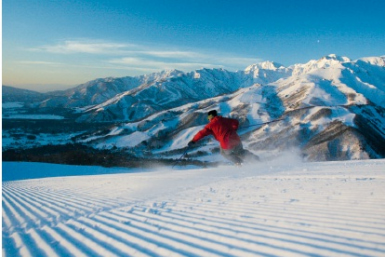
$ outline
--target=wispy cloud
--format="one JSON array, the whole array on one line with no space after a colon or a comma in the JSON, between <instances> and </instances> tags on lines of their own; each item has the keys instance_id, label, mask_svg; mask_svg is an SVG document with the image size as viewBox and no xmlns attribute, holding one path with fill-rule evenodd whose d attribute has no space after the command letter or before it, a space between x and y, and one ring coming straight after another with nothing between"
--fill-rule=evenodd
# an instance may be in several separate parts
<instances>
[{"instance_id":1,"label":"wispy cloud","mask_svg":"<svg viewBox=\"0 0 385 257\"><path fill-rule=\"evenodd\" d=\"M123 57L125 58L113 59L109 60L109 63L114 64L131 67L144 67L154 69L161 69L159 68L168 69L194 69L202 67L212 68L215 67L222 67L222 65L216 64L206 63L202 63L196 62L192 60L184 60L186 61L181 60L177 61L161 60L156 60L149 58L127 57Z\"/></svg>"},{"instance_id":2,"label":"wispy cloud","mask_svg":"<svg viewBox=\"0 0 385 257\"><path fill-rule=\"evenodd\" d=\"M111 64L118 69L150 70L149 71L168 69L179 69L187 71L202 68L202 67L209 68L243 69L248 65L261 61L261 59L240 57L219 52L204 50L184 50L175 46L171 47L163 46L150 46L126 43L109 42L93 40L69 40L55 44L37 47L30 50L56 54L63 54L67 55L84 53L98 56L100 64L106 64L106 68L111 69ZM83 63L87 62L84 56L78 56L79 60L81 59Z\"/></svg>"},{"instance_id":3,"label":"wispy cloud","mask_svg":"<svg viewBox=\"0 0 385 257\"><path fill-rule=\"evenodd\" d=\"M63 63L54 62L42 61L29 61L25 60L27 61L18 61L17 63L21 64L30 65L43 65L56 66L63 65Z\"/></svg>"},{"instance_id":4,"label":"wispy cloud","mask_svg":"<svg viewBox=\"0 0 385 257\"><path fill-rule=\"evenodd\" d=\"M136 67L156 69L178 69L186 71L203 68L223 68L231 70L242 69L251 64L262 61L263 60L257 59L248 58L228 57L219 57L215 55L210 55L198 54L190 57L180 58L154 58L155 56L148 55L139 57L124 57L111 59L107 62L112 64L129 67Z\"/></svg>"},{"instance_id":5,"label":"wispy cloud","mask_svg":"<svg viewBox=\"0 0 385 257\"><path fill-rule=\"evenodd\" d=\"M141 54L155 57L166 58L197 58L202 55L196 52L190 51L166 51L168 50L160 51L161 50L155 51L150 50L146 51L140 51L136 53L141 53Z\"/></svg>"},{"instance_id":6,"label":"wispy cloud","mask_svg":"<svg viewBox=\"0 0 385 257\"><path fill-rule=\"evenodd\" d=\"M120 54L127 49L135 47L134 45L118 43L108 42L88 41L90 42L84 41L73 41L69 40L57 44L51 45L47 45L33 48L29 50L36 51L42 51L51 53L66 54L86 53L91 54Z\"/></svg>"}]
</instances>

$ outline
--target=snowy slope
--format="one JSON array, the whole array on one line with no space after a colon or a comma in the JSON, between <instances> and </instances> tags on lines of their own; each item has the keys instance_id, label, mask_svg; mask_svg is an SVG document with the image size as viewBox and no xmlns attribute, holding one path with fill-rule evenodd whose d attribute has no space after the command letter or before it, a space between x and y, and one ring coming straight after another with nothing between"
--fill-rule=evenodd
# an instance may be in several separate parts
<instances>
[{"instance_id":1,"label":"snowy slope","mask_svg":"<svg viewBox=\"0 0 385 257\"><path fill-rule=\"evenodd\" d=\"M385 256L385 160L312 163L301 163L296 156L288 155L274 161L237 169L222 167L211 169L170 170L166 169L143 170L111 169L92 167L74 167L57 165L25 163L3 163L2 205L3 209L3 256L329 256ZM60 172L62 177L47 177L54 171ZM30 180L8 180L18 178L37 178Z\"/></svg>"},{"instance_id":2,"label":"snowy slope","mask_svg":"<svg viewBox=\"0 0 385 257\"><path fill-rule=\"evenodd\" d=\"M54 95L37 105L40 107L82 107L92 105L99 104L108 100L123 92L136 88L143 84L158 80L171 76L179 71L163 71L163 72L134 77L111 78L112 77L93 80L78 86L74 88L63 91L59 91L48 93Z\"/></svg>"},{"instance_id":3,"label":"snowy slope","mask_svg":"<svg viewBox=\"0 0 385 257\"><path fill-rule=\"evenodd\" d=\"M221 115L238 119L241 126L239 130L245 147L269 158L277 152L294 148L298 150L306 160L313 161L385 158L385 57L369 57L356 60L331 54L320 59L287 67L274 62L266 62L250 65L244 71L232 72L221 69L202 69L186 73L174 70L137 77L109 78L92 81L71 90L59 92L57 96L41 103L40 106L61 106L74 107L77 111L76 122L109 122L115 124L107 129L88 131L68 141L88 144L93 147L110 149L117 148L141 156L175 158L181 155L192 136L207 123L206 113L213 109L218 110ZM204 160L217 160L218 144L207 138L192 150L191 155ZM262 124L276 119L283 119L278 122Z\"/></svg>"},{"instance_id":4,"label":"snowy slope","mask_svg":"<svg viewBox=\"0 0 385 257\"><path fill-rule=\"evenodd\" d=\"M275 62L266 61L266 62L259 63L248 66L244 71L245 74L249 74L252 75L254 84L255 83L262 84L268 84L277 80L291 76L293 72L291 68L287 68L280 64Z\"/></svg>"},{"instance_id":5,"label":"snowy slope","mask_svg":"<svg viewBox=\"0 0 385 257\"><path fill-rule=\"evenodd\" d=\"M264 84L269 83L290 75L291 70L275 63L265 62L249 66L245 71L232 72L221 69L202 69L186 73L176 70L165 71L136 77L108 78L94 80L65 91L52 92L45 101L37 104L38 107L77 107L83 114L78 120L79 122L116 121L137 121L154 113L197 101L231 93L241 88L248 87L256 83Z\"/></svg>"},{"instance_id":6,"label":"snowy slope","mask_svg":"<svg viewBox=\"0 0 385 257\"><path fill-rule=\"evenodd\" d=\"M203 69L188 73L178 73L163 79L144 84L139 87L116 96L100 104L87 109L84 113L78 120L81 121L106 121L110 120L127 121L138 121L152 114L193 102L218 96L231 93L239 88L250 86L253 79L244 78L242 73L229 72L221 69Z\"/></svg>"},{"instance_id":7,"label":"snowy slope","mask_svg":"<svg viewBox=\"0 0 385 257\"><path fill-rule=\"evenodd\" d=\"M181 105L231 93L239 89L251 86L255 84L266 85L271 83L279 85L279 93L286 107L296 107L308 104L316 105L357 104L366 104L368 101L385 108L385 97L384 88L385 70L384 57L373 57L354 60L332 54L317 60L312 60L304 64L297 64L289 67L273 62L266 62L250 65L244 71L232 72L221 69L202 69L186 73L176 70L135 77L113 78L100 79L88 82L73 89L67 90L41 103L40 106L89 107L80 109L85 113L77 121L137 121L157 112L177 107ZM293 92L301 92L298 98L292 99Z\"/></svg>"},{"instance_id":8,"label":"snowy slope","mask_svg":"<svg viewBox=\"0 0 385 257\"><path fill-rule=\"evenodd\" d=\"M175 104L161 106L179 106L158 111L142 120L120 124L106 134L86 135L79 142L87 142L99 148L134 148L137 155L142 152L154 154L175 152L184 148L195 133L207 123L206 114L209 110L216 109L225 117L237 118L241 124L239 132L243 137L244 145L251 150L258 152L269 150L273 152L295 148L300 150L305 158L312 161L379 158L385 156L385 92L381 83L385 75L384 58L368 58L352 61L346 57L330 55L323 58L303 64L298 64L286 69L278 64L267 62L251 66L246 69L245 74L252 74L253 80L241 80L255 83L231 93L198 101L185 104L178 98L173 98L173 92L161 97L169 102L179 99ZM209 157L218 145L206 140L198 150ZM257 125L280 118L284 120L266 125ZM137 110L130 105L130 111ZM105 114L105 110L101 108L101 113ZM155 93L154 99L158 99Z\"/></svg>"},{"instance_id":9,"label":"snowy slope","mask_svg":"<svg viewBox=\"0 0 385 257\"><path fill-rule=\"evenodd\" d=\"M334 55L328 55L314 62L314 60L302 65L298 64L293 66L293 74L288 80L277 82L282 89L281 94L290 96L296 90L301 90L302 104L325 105L350 104L365 104L370 101L379 106L385 107L385 90L384 86L385 76L385 65L384 58L365 58L354 61L350 61L347 57L342 57ZM293 99L290 98L285 101L288 103Z\"/></svg>"}]
</instances>

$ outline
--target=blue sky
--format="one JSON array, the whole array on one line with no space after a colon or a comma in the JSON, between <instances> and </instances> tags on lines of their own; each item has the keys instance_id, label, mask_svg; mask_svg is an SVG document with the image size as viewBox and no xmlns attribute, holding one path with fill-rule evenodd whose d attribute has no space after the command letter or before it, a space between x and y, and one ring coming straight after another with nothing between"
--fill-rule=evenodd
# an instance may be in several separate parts
<instances>
[{"instance_id":1,"label":"blue sky","mask_svg":"<svg viewBox=\"0 0 385 257\"><path fill-rule=\"evenodd\" d=\"M242 70L251 64L267 60L274 61L287 66L296 63L304 63L332 53L354 59L362 57L385 55L385 1L381 0L318 0L266 0L262 1L230 0L194 0L188 1L174 0L3 0L3 84L41 91L59 89L80 84L93 79L110 76L117 77L140 75L168 69L176 69L190 71L201 68L224 68L231 71Z\"/></svg>"}]
</instances>

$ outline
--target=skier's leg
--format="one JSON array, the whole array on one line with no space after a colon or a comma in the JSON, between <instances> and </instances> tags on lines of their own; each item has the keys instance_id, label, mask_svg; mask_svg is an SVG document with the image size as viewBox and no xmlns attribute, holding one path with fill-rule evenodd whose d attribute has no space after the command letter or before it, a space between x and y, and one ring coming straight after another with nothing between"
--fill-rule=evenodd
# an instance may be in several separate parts
<instances>
[{"instance_id":1,"label":"skier's leg","mask_svg":"<svg viewBox=\"0 0 385 257\"><path fill-rule=\"evenodd\" d=\"M235 154L234 153L233 149L224 149L220 148L221 155L235 164L240 164L242 163L242 159L240 158Z\"/></svg>"},{"instance_id":2,"label":"skier's leg","mask_svg":"<svg viewBox=\"0 0 385 257\"><path fill-rule=\"evenodd\" d=\"M249 162L256 161L260 161L260 158L256 155L255 155L249 151L243 148L243 146L241 142L237 147L234 148L234 152L238 157L244 161Z\"/></svg>"},{"instance_id":3,"label":"skier's leg","mask_svg":"<svg viewBox=\"0 0 385 257\"><path fill-rule=\"evenodd\" d=\"M259 156L256 155L249 151L245 149L244 148L242 155L242 157L240 157L244 160L249 161L260 161L260 160Z\"/></svg>"}]
</instances>

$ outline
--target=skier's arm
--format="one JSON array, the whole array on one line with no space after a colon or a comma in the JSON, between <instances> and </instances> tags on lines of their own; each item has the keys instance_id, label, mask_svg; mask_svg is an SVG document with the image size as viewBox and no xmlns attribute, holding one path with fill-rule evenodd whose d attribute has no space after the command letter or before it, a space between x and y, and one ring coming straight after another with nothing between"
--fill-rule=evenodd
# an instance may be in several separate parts
<instances>
[{"instance_id":1,"label":"skier's arm","mask_svg":"<svg viewBox=\"0 0 385 257\"><path fill-rule=\"evenodd\" d=\"M194 142L196 142L205 137L212 134L212 130L206 126L202 129L202 130L197 133L192 140Z\"/></svg>"}]
</instances>

